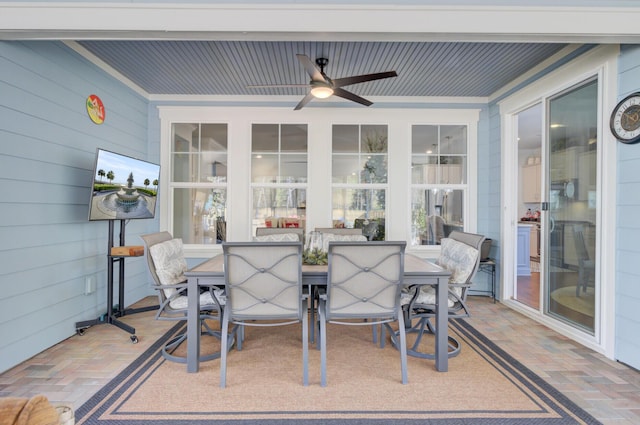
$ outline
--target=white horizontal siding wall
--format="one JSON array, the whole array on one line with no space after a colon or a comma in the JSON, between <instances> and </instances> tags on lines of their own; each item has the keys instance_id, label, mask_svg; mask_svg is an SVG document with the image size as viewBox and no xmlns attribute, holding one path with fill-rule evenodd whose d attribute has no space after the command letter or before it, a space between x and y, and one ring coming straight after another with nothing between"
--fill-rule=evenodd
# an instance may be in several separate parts
<instances>
[{"instance_id":1,"label":"white horizontal siding wall","mask_svg":"<svg viewBox=\"0 0 640 425\"><path fill-rule=\"evenodd\" d=\"M87 222L89 196L96 146L142 158L147 158L147 101L58 42L41 41L25 42L0 41L0 241L0 368L2 372L74 334L76 321L94 319L106 311L107 222ZM149 293L145 261L141 258L126 262L127 281L125 303L129 305ZM85 103L90 93L99 95L106 106L106 122L102 125L92 124L87 113ZM141 245L141 240L133 235L148 231L150 219L127 226L127 243ZM84 296L85 279L93 275L97 281L97 291Z\"/></svg>"},{"instance_id":2,"label":"white horizontal siding wall","mask_svg":"<svg viewBox=\"0 0 640 425\"><path fill-rule=\"evenodd\" d=\"M640 172L640 144L628 145L618 143L617 226L617 235L616 310L616 359L640 370L640 341L637 334L640 329L640 318L637 314L640 310L640 270L637 266L640 255L640 220ZM619 100L631 93L640 91L640 46L622 46L619 64Z\"/></svg>"}]
</instances>

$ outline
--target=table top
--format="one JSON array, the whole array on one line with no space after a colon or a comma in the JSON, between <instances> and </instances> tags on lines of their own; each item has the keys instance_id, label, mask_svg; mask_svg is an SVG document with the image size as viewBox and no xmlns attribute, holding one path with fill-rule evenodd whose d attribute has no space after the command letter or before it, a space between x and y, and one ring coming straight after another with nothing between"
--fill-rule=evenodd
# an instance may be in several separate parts
<instances>
[{"instance_id":1,"label":"table top","mask_svg":"<svg viewBox=\"0 0 640 425\"><path fill-rule=\"evenodd\" d=\"M404 273L405 277L430 275L428 276L446 276L451 275L449 271L439 266L434 263L411 254L405 254ZM217 275L224 276L224 255L220 254L209 259L185 272L185 276L213 276ZM326 275L328 267L327 265L311 265L303 264L302 269L303 275Z\"/></svg>"}]
</instances>

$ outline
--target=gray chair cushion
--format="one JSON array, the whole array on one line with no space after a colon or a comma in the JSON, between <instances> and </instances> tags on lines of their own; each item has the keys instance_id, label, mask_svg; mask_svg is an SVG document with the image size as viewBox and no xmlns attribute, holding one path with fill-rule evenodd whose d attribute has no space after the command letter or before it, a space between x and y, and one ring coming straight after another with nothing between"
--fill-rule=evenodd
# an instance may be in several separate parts
<instances>
[{"instance_id":1,"label":"gray chair cushion","mask_svg":"<svg viewBox=\"0 0 640 425\"><path fill-rule=\"evenodd\" d=\"M435 263L452 272L448 282L451 284L461 284L468 283L468 281L474 271L479 253L478 250L462 242L447 238L441 240L442 247L440 256ZM436 297L436 291L434 286L422 286L416 300L416 304L431 305L435 305ZM404 305L409 304L413 295L411 292L404 292L401 296L401 303ZM453 287L451 289L459 298L462 294L462 287ZM448 299L448 307L451 308L455 305L456 298L450 295Z\"/></svg>"},{"instance_id":2,"label":"gray chair cushion","mask_svg":"<svg viewBox=\"0 0 640 425\"><path fill-rule=\"evenodd\" d=\"M449 238L445 238L440 241L442 247L440 256L435 263L452 272L448 283L467 283L475 268L479 254L478 250L464 243Z\"/></svg>"},{"instance_id":3,"label":"gray chair cushion","mask_svg":"<svg viewBox=\"0 0 640 425\"><path fill-rule=\"evenodd\" d=\"M177 238L153 245L149 249L149 253L153 260L156 272L160 281L161 285L174 285L187 282L187 280L183 273L187 270L187 264L183 254L183 243L181 239ZM172 309L186 309L188 306L188 298L184 295L177 296L178 288L167 288L163 290L167 298L172 300L168 303ZM200 303L201 307L216 304L211 294L209 291L200 294ZM224 306L225 302L224 290L218 288L214 288L214 293L220 304Z\"/></svg>"},{"instance_id":4,"label":"gray chair cushion","mask_svg":"<svg viewBox=\"0 0 640 425\"><path fill-rule=\"evenodd\" d=\"M149 253L151 256L161 285L174 285L183 282L187 280L183 273L187 270L187 264L183 254L183 241L177 237L168 241L162 242L154 245L149 248ZM164 291L167 298L171 297L176 292L176 288L167 288Z\"/></svg>"}]
</instances>

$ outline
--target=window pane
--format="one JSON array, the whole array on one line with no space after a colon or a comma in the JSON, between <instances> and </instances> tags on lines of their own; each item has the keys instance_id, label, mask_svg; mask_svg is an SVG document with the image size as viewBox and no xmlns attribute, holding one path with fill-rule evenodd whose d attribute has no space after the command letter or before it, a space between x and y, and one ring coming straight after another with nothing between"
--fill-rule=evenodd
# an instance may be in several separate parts
<instances>
[{"instance_id":1,"label":"window pane","mask_svg":"<svg viewBox=\"0 0 640 425\"><path fill-rule=\"evenodd\" d=\"M288 154L281 156L281 161L280 182L285 182L289 183L294 182L305 182L307 174L307 154Z\"/></svg>"},{"instance_id":2,"label":"window pane","mask_svg":"<svg viewBox=\"0 0 640 425\"><path fill-rule=\"evenodd\" d=\"M277 181L278 171L278 154L254 154L252 157L252 182L267 182L274 183Z\"/></svg>"},{"instance_id":3,"label":"window pane","mask_svg":"<svg viewBox=\"0 0 640 425\"><path fill-rule=\"evenodd\" d=\"M218 244L226 240L226 188L204 189L176 188L173 192L174 196L173 203L173 237L182 238L184 244Z\"/></svg>"},{"instance_id":4,"label":"window pane","mask_svg":"<svg viewBox=\"0 0 640 425\"><path fill-rule=\"evenodd\" d=\"M307 152L307 125L303 124L297 125L281 124L281 152Z\"/></svg>"},{"instance_id":5,"label":"window pane","mask_svg":"<svg viewBox=\"0 0 640 425\"><path fill-rule=\"evenodd\" d=\"M466 126L450 126L444 125L440 127L440 154L467 154L467 141Z\"/></svg>"},{"instance_id":6,"label":"window pane","mask_svg":"<svg viewBox=\"0 0 640 425\"><path fill-rule=\"evenodd\" d=\"M365 235L371 240L385 240L385 190L360 189L344 188L333 188L332 203L333 208L332 219L335 227L362 228Z\"/></svg>"},{"instance_id":7,"label":"window pane","mask_svg":"<svg viewBox=\"0 0 640 425\"><path fill-rule=\"evenodd\" d=\"M171 189L173 214L171 218L173 225L171 231L174 236L182 238L185 244L214 244L223 242L226 237L226 197L228 125L219 123L180 123L171 125L173 137L170 187L179 182L181 187L188 183L198 184L199 188L175 187ZM204 183L208 183L208 187L204 187Z\"/></svg>"},{"instance_id":8,"label":"window pane","mask_svg":"<svg viewBox=\"0 0 640 425\"><path fill-rule=\"evenodd\" d=\"M227 176L227 154L203 154L201 157L200 172L201 170L201 177L200 181L205 182L226 182Z\"/></svg>"},{"instance_id":9,"label":"window pane","mask_svg":"<svg viewBox=\"0 0 640 425\"><path fill-rule=\"evenodd\" d=\"M332 128L332 151L335 153L359 153L359 125L334 125Z\"/></svg>"},{"instance_id":10,"label":"window pane","mask_svg":"<svg viewBox=\"0 0 640 425\"><path fill-rule=\"evenodd\" d=\"M360 183L387 183L387 154L382 155L368 155L363 157L362 161L362 165L360 173Z\"/></svg>"},{"instance_id":11,"label":"window pane","mask_svg":"<svg viewBox=\"0 0 640 425\"><path fill-rule=\"evenodd\" d=\"M362 168L360 164L360 159L358 155L333 155L332 164L332 174L333 176L332 183L352 183L354 184L359 182L359 173Z\"/></svg>"},{"instance_id":12,"label":"window pane","mask_svg":"<svg viewBox=\"0 0 640 425\"><path fill-rule=\"evenodd\" d=\"M200 182L226 182L227 172L227 124L201 124L201 148L200 171Z\"/></svg>"},{"instance_id":13,"label":"window pane","mask_svg":"<svg viewBox=\"0 0 640 425\"><path fill-rule=\"evenodd\" d=\"M437 162L438 158L434 156L420 155L412 155L412 184L435 184L436 182Z\"/></svg>"},{"instance_id":14,"label":"window pane","mask_svg":"<svg viewBox=\"0 0 640 425\"><path fill-rule=\"evenodd\" d=\"M252 234L255 235L255 227L305 227L306 199L306 189L294 188L277 188L255 187L253 190L253 225Z\"/></svg>"},{"instance_id":15,"label":"window pane","mask_svg":"<svg viewBox=\"0 0 640 425\"><path fill-rule=\"evenodd\" d=\"M412 154L418 154L437 153L438 133L438 126L430 125L412 125Z\"/></svg>"},{"instance_id":16,"label":"window pane","mask_svg":"<svg viewBox=\"0 0 640 425\"><path fill-rule=\"evenodd\" d=\"M279 124L252 124L252 152L279 152Z\"/></svg>"},{"instance_id":17,"label":"window pane","mask_svg":"<svg viewBox=\"0 0 640 425\"><path fill-rule=\"evenodd\" d=\"M307 125L301 124L253 124L252 145L252 181L277 183L286 182L305 182L307 177Z\"/></svg>"},{"instance_id":18,"label":"window pane","mask_svg":"<svg viewBox=\"0 0 640 425\"><path fill-rule=\"evenodd\" d=\"M227 152L228 139L227 132L227 124L201 124L201 152Z\"/></svg>"},{"instance_id":19,"label":"window pane","mask_svg":"<svg viewBox=\"0 0 640 425\"><path fill-rule=\"evenodd\" d=\"M440 159L441 163L440 168L440 184L461 184L466 182L466 157L460 156L441 156Z\"/></svg>"},{"instance_id":20,"label":"window pane","mask_svg":"<svg viewBox=\"0 0 640 425\"><path fill-rule=\"evenodd\" d=\"M194 177L191 173L192 168L191 164L195 156L191 154L181 154L173 154L172 173L172 182L192 182Z\"/></svg>"},{"instance_id":21,"label":"window pane","mask_svg":"<svg viewBox=\"0 0 640 425\"><path fill-rule=\"evenodd\" d=\"M173 124L172 152L189 152L193 151L192 144L195 144L195 148L197 151L197 143L199 139L199 125L194 123L185 123L181 124Z\"/></svg>"},{"instance_id":22,"label":"window pane","mask_svg":"<svg viewBox=\"0 0 640 425\"><path fill-rule=\"evenodd\" d=\"M386 153L387 151L388 140L387 127L386 125L363 125L361 129L362 133L361 153Z\"/></svg>"},{"instance_id":23,"label":"window pane","mask_svg":"<svg viewBox=\"0 0 640 425\"><path fill-rule=\"evenodd\" d=\"M447 236L454 230L464 230L463 216L463 208L464 190L438 189L412 189L412 202L411 206L412 210L411 245L439 245L442 238Z\"/></svg>"}]
</instances>

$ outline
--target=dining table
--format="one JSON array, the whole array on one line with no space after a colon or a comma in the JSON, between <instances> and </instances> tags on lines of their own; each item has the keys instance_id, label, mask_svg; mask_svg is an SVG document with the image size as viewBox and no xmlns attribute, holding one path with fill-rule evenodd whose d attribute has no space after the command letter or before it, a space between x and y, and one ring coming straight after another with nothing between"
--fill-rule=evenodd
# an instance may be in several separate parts
<instances>
[{"instance_id":1,"label":"dining table","mask_svg":"<svg viewBox=\"0 0 640 425\"><path fill-rule=\"evenodd\" d=\"M420 258L407 252L404 256L404 266L403 285L433 285L436 289L436 318L435 347L435 367L437 371L444 372L448 371L448 312L447 308L449 271L425 259ZM221 288L225 287L224 254L219 254L199 264L185 272L188 282L187 294L188 298L187 327L187 372L192 373L198 372L199 366L200 340L200 307L199 302L200 287L214 285ZM328 265L312 265L302 264L302 284L310 289L315 286L326 286ZM405 325L410 328L410 322Z\"/></svg>"}]
</instances>

